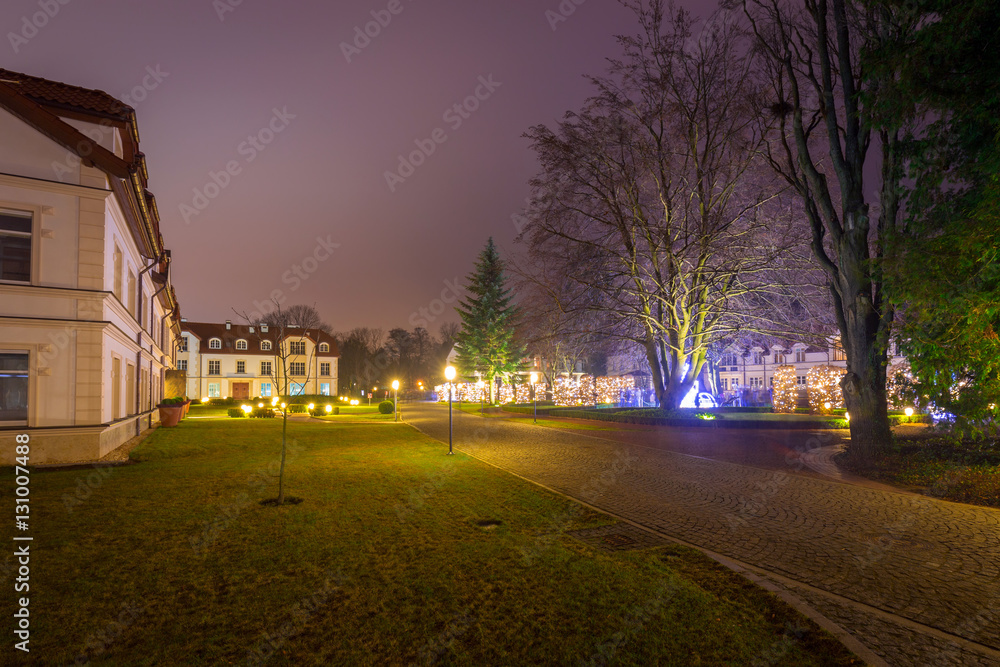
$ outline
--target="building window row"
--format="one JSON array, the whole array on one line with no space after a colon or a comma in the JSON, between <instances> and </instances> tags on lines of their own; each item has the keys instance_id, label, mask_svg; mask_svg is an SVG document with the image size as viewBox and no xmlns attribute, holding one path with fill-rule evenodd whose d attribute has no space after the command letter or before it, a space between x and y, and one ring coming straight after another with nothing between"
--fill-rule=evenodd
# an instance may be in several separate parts
<instances>
[{"instance_id":1,"label":"building window row","mask_svg":"<svg viewBox=\"0 0 1000 667\"><path fill-rule=\"evenodd\" d=\"M22 282L30 282L31 276L32 232L33 219L31 213L18 211L0 210L0 279L4 280Z\"/></svg>"}]
</instances>

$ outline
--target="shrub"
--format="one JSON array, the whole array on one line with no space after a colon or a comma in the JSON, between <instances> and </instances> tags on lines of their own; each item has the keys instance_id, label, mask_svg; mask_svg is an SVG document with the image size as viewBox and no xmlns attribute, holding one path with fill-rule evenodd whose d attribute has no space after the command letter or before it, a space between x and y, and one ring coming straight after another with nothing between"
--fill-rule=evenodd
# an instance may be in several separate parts
<instances>
[{"instance_id":1,"label":"shrub","mask_svg":"<svg viewBox=\"0 0 1000 667\"><path fill-rule=\"evenodd\" d=\"M263 408L254 408L251 414L252 417L257 418L274 418L275 414L274 410L270 407L265 407Z\"/></svg>"},{"instance_id":2,"label":"shrub","mask_svg":"<svg viewBox=\"0 0 1000 667\"><path fill-rule=\"evenodd\" d=\"M177 406L183 404L186 400L182 398L166 398L161 401L160 406Z\"/></svg>"},{"instance_id":3,"label":"shrub","mask_svg":"<svg viewBox=\"0 0 1000 667\"><path fill-rule=\"evenodd\" d=\"M245 413L242 409L238 408L228 408L228 416L232 418L241 418L245 417Z\"/></svg>"},{"instance_id":4,"label":"shrub","mask_svg":"<svg viewBox=\"0 0 1000 667\"><path fill-rule=\"evenodd\" d=\"M287 406L289 414L293 414L308 413L308 407L306 404L296 403L294 404L290 404Z\"/></svg>"},{"instance_id":5,"label":"shrub","mask_svg":"<svg viewBox=\"0 0 1000 667\"><path fill-rule=\"evenodd\" d=\"M392 400L385 400L378 404L378 409L381 414L392 414L394 411L394 404Z\"/></svg>"}]
</instances>

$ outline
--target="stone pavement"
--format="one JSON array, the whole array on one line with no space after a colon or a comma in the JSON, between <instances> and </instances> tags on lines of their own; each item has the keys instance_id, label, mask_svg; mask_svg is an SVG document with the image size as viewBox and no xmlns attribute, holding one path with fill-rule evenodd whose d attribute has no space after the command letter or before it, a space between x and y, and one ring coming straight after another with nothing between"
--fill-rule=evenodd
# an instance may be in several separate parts
<instances>
[{"instance_id":1,"label":"stone pavement","mask_svg":"<svg viewBox=\"0 0 1000 667\"><path fill-rule=\"evenodd\" d=\"M912 494L824 479L797 461L786 470L760 468L683 454L631 441L645 438L623 431L576 431L532 426L498 418L484 418L455 410L455 448L482 460L635 523L737 561L782 586L837 623L893 665L1000 665L1000 510L964 505ZM448 442L447 408L430 404L410 404L406 421L434 438ZM741 432L742 438L767 442L768 432ZM704 428L696 437L709 442L723 431Z\"/></svg>"}]
</instances>

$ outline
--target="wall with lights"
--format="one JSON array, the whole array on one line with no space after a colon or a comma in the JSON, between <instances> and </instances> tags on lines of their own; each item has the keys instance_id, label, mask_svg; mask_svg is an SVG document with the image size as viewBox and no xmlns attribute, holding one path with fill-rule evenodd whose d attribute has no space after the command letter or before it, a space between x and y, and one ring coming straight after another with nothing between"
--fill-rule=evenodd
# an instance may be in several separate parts
<instances>
[{"instance_id":1,"label":"wall with lights","mask_svg":"<svg viewBox=\"0 0 1000 667\"><path fill-rule=\"evenodd\" d=\"M814 366L807 374L807 389L810 411L814 413L828 413L835 409L844 408L844 402L840 382L846 373L846 369L828 365Z\"/></svg>"},{"instance_id":2,"label":"wall with lights","mask_svg":"<svg viewBox=\"0 0 1000 667\"><path fill-rule=\"evenodd\" d=\"M789 365L781 365L775 369L773 377L773 407L775 413L793 413L797 405L799 392L795 366Z\"/></svg>"}]
</instances>

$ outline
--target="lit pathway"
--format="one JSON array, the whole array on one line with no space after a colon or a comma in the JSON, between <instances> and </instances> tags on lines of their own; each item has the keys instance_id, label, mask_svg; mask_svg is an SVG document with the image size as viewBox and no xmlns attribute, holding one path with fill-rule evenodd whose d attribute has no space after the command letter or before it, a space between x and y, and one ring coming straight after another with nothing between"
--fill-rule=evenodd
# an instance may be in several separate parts
<instances>
[{"instance_id":1,"label":"lit pathway","mask_svg":"<svg viewBox=\"0 0 1000 667\"><path fill-rule=\"evenodd\" d=\"M455 447L482 460L624 518L759 569L843 627L894 665L1000 665L1000 511L797 474L680 454L651 445L647 436L625 435L620 431L583 431L537 427L498 418L482 418L455 410ZM403 404L405 420L434 438L448 442L447 408L430 404ZM722 430L705 429L697 436L706 439L733 437ZM741 438L767 440L769 432L742 432ZM669 439L671 430L665 429L656 437Z\"/></svg>"}]
</instances>

